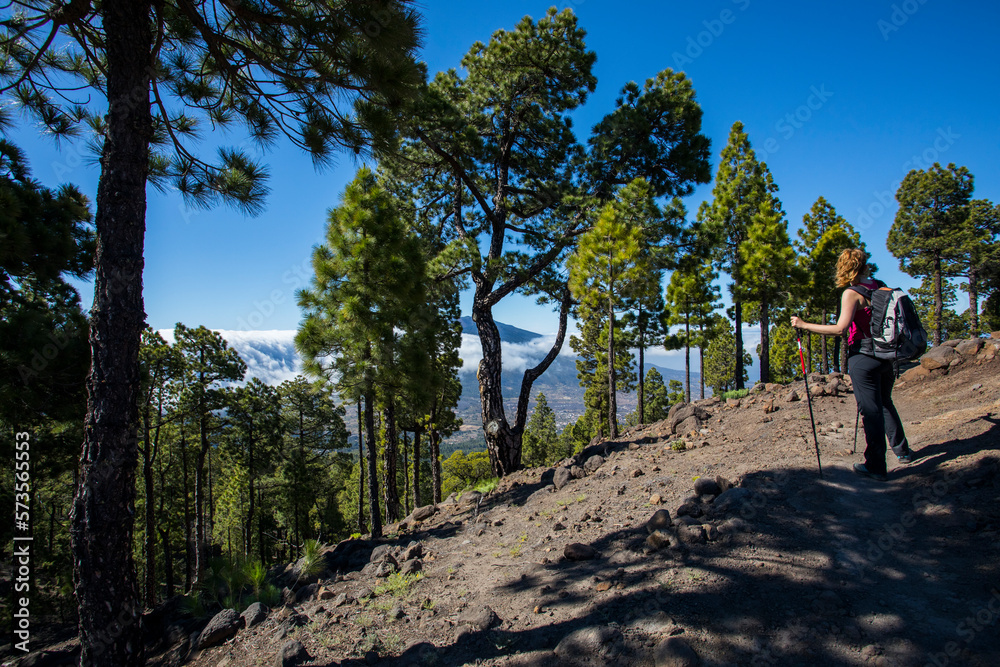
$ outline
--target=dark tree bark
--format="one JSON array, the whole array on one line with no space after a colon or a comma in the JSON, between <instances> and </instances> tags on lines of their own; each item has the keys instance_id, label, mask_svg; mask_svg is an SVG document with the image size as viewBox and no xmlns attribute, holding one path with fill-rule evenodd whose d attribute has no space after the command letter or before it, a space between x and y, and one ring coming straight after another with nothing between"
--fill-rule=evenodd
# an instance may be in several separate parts
<instances>
[{"instance_id":1,"label":"dark tree bark","mask_svg":"<svg viewBox=\"0 0 1000 667\"><path fill-rule=\"evenodd\" d=\"M389 397L386 409L385 416L386 440L384 456L385 464L385 492L386 518L389 524L400 519L400 504L398 492L397 476L398 442L396 425L394 401Z\"/></svg>"},{"instance_id":2,"label":"dark tree bark","mask_svg":"<svg viewBox=\"0 0 1000 667\"><path fill-rule=\"evenodd\" d=\"M824 375L829 373L828 346L827 336L823 335L821 338L821 355L822 359L821 364L821 370ZM824 309L822 312L822 324L828 324L829 315L828 311Z\"/></svg>"},{"instance_id":3,"label":"dark tree bark","mask_svg":"<svg viewBox=\"0 0 1000 667\"><path fill-rule=\"evenodd\" d=\"M734 300L734 323L735 331L734 331L736 350L735 369L735 388L738 390L744 388L743 373L744 375L743 354L742 319L742 303L738 300Z\"/></svg>"},{"instance_id":4,"label":"dark tree bark","mask_svg":"<svg viewBox=\"0 0 1000 667\"><path fill-rule=\"evenodd\" d=\"M418 426L414 431L413 441L412 460L413 472L412 477L413 499L413 508L421 507L420 476L420 464L421 456L420 445L422 429Z\"/></svg>"},{"instance_id":5,"label":"dark tree bark","mask_svg":"<svg viewBox=\"0 0 1000 667\"><path fill-rule=\"evenodd\" d=\"M374 540L382 537L382 521L379 503L377 472L377 449L374 434L376 433L374 421L374 391L367 391L364 397L365 428L368 440L368 454L367 458L368 468L369 510L370 535Z\"/></svg>"},{"instance_id":6,"label":"dark tree bark","mask_svg":"<svg viewBox=\"0 0 1000 667\"><path fill-rule=\"evenodd\" d=\"M690 365L690 316L687 312L685 315L685 372L686 402L691 403L691 388Z\"/></svg>"},{"instance_id":7,"label":"dark tree bark","mask_svg":"<svg viewBox=\"0 0 1000 667\"><path fill-rule=\"evenodd\" d=\"M763 299L760 306L761 342L760 362L761 366L760 373L760 383L770 383L769 362L769 306L767 300Z\"/></svg>"},{"instance_id":8,"label":"dark tree bark","mask_svg":"<svg viewBox=\"0 0 1000 667\"><path fill-rule=\"evenodd\" d=\"M359 401L357 405L358 441L359 488L358 501L358 527L359 533L364 534L366 531L364 506L365 476L364 472L365 466L365 461L363 449L363 419L361 402Z\"/></svg>"},{"instance_id":9,"label":"dark tree bark","mask_svg":"<svg viewBox=\"0 0 1000 667\"><path fill-rule=\"evenodd\" d=\"M142 665L144 660L135 565L132 559L137 441L140 333L144 322L142 283L148 149L152 126L149 101L152 37L150 4L133 0L107 0L99 5L106 37L107 94L109 101L106 135L102 153L95 222L97 241L95 292L90 324L91 370L87 380L88 404L80 465L81 475L73 507L71 532L81 649L80 665Z\"/></svg>"}]
</instances>

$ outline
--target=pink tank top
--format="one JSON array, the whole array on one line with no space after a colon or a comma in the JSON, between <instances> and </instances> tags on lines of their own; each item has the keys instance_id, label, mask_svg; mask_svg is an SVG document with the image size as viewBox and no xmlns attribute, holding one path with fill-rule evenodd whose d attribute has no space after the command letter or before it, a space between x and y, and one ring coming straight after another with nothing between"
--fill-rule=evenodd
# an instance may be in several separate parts
<instances>
[{"instance_id":1,"label":"pink tank top","mask_svg":"<svg viewBox=\"0 0 1000 667\"><path fill-rule=\"evenodd\" d=\"M852 347L855 343L860 344L861 339L871 337L871 322L872 312L870 304L855 311L854 318L851 323L848 330L848 345ZM878 284L872 280L869 280L859 284L873 291L878 288Z\"/></svg>"}]
</instances>

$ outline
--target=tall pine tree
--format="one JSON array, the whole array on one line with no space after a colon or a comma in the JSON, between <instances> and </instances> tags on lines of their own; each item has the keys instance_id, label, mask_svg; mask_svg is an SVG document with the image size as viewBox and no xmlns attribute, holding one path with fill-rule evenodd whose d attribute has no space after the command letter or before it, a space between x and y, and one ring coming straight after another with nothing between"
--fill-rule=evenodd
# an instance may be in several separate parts
<instances>
[{"instance_id":1,"label":"tall pine tree","mask_svg":"<svg viewBox=\"0 0 1000 667\"><path fill-rule=\"evenodd\" d=\"M730 275L735 325L735 388L743 388L745 372L743 367L744 351L742 332L744 292L742 288L744 258L741 254L741 249L748 239L748 229L754 216L760 214L761 207L772 195L776 188L757 159L741 122L737 121L732 125L727 145L723 150L712 193L714 200L704 216L705 230L713 237L714 259L718 267Z\"/></svg>"},{"instance_id":2,"label":"tall pine tree","mask_svg":"<svg viewBox=\"0 0 1000 667\"><path fill-rule=\"evenodd\" d=\"M376 402L379 393L395 385L393 374L397 349L396 330L407 328L413 315L425 301L425 263L418 240L404 224L395 201L379 184L370 169L362 168L346 189L340 205L330 211L325 244L314 249L313 262L315 276L311 288L299 291L299 305L305 310L305 319L296 336L296 347L304 358L304 368L311 375L333 381L340 395L351 401L364 400L364 429L367 436L367 468L370 532L375 537L381 536L382 526L377 469L378 450L375 425Z\"/></svg>"},{"instance_id":3,"label":"tall pine tree","mask_svg":"<svg viewBox=\"0 0 1000 667\"><path fill-rule=\"evenodd\" d=\"M961 273L961 260L967 249L963 241L973 187L973 177L966 168L949 164L946 169L936 163L925 171L911 170L904 179L895 196L900 205L887 238L886 247L899 260L901 270L914 277L930 277L933 283L934 295L933 345L942 343L943 301L943 281Z\"/></svg>"}]
</instances>

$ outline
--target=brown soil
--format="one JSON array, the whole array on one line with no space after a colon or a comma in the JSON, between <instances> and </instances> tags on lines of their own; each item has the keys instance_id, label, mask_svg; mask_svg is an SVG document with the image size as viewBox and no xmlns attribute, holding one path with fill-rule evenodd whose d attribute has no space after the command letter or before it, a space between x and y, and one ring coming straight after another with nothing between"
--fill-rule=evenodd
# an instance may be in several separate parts
<instances>
[{"instance_id":1,"label":"brown soil","mask_svg":"<svg viewBox=\"0 0 1000 667\"><path fill-rule=\"evenodd\" d=\"M1000 445L1000 360L969 360L948 373L898 384L893 395L918 461L900 467L890 452L889 483L858 477L849 468L862 457L864 432L858 432L858 454L851 454L856 406L850 393L812 399L824 477L819 477L806 401L787 402L792 385L750 395L736 407L716 404L687 451L673 451L661 424L591 449L607 459L593 474L573 480L557 491L541 482L545 469L521 470L479 502L443 503L432 518L381 542L403 550L414 540L423 546L423 577L398 596L387 592L359 602L317 598L275 611L261 625L241 631L223 645L191 653L183 663L203 667L271 665L286 641L299 639L309 654L306 665L412 665L697 664L655 657L657 647L670 636L693 649L702 665L1000 665L1000 481L997 452ZM677 524L676 509L692 495L693 479L720 476L749 491L749 503L726 513L713 511L714 503L696 501L709 515L690 522L710 526L708 542L648 549L646 523L656 509L668 509ZM374 543L365 544L351 570L320 582L328 596L355 595L384 582L364 566ZM581 543L597 549L594 559L575 561L563 557L569 543ZM152 662L166 665L181 652L176 647ZM771 399L777 410L767 414L762 407Z\"/></svg>"}]
</instances>

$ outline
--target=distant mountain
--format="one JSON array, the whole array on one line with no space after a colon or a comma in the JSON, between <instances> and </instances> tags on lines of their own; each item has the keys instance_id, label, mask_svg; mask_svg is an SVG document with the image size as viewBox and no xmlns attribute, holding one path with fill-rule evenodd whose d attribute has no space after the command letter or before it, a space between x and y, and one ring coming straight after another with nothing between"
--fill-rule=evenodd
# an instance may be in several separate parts
<instances>
[{"instance_id":1,"label":"distant mountain","mask_svg":"<svg viewBox=\"0 0 1000 667\"><path fill-rule=\"evenodd\" d=\"M502 341L509 343L527 343L542 336L539 334L521 329L514 326L496 322ZM463 334L467 334L478 337L478 327L471 317L462 317L460 320Z\"/></svg>"}]
</instances>

